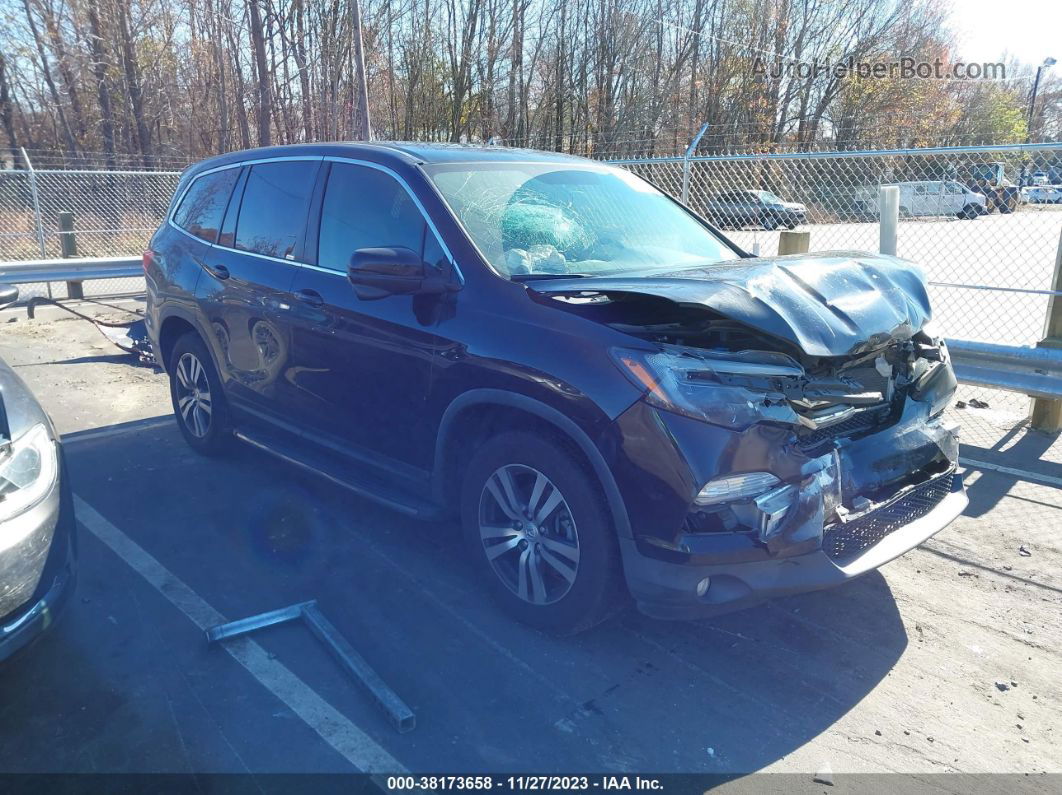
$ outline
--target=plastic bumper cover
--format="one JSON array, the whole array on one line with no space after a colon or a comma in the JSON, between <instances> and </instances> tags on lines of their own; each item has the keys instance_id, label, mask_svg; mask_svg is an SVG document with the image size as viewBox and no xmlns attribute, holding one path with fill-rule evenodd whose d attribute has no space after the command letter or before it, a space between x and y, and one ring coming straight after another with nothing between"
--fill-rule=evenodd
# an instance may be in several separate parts
<instances>
[{"instance_id":1,"label":"plastic bumper cover","mask_svg":"<svg viewBox=\"0 0 1062 795\"><path fill-rule=\"evenodd\" d=\"M65 467L61 464L59 481L50 496L25 515L51 531L47 556L32 593L28 600L10 613L0 617L0 662L6 660L27 646L53 625L68 603L76 584L77 562L76 531L72 497Z\"/></svg>"},{"instance_id":2,"label":"plastic bumper cover","mask_svg":"<svg viewBox=\"0 0 1062 795\"><path fill-rule=\"evenodd\" d=\"M955 472L942 476L949 478L948 490L932 507L914 512L910 521L886 525L886 531L860 554L854 557L832 558L821 548L804 554L737 563L709 564L676 563L644 556L633 539L619 538L628 585L641 611L653 617L671 619L688 619L713 616L752 606L767 599L834 586L879 567L924 542L959 516L967 504L962 476ZM890 512L890 518L909 508L901 502L911 497L915 490L877 507L863 518L872 521L879 512ZM703 595L698 595L698 585L707 577L711 583Z\"/></svg>"}]
</instances>

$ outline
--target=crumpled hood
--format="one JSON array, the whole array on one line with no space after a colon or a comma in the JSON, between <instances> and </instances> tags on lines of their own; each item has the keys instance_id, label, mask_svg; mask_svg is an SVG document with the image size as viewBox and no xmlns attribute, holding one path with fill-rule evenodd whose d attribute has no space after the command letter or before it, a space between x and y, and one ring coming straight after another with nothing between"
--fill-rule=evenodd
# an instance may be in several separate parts
<instances>
[{"instance_id":1,"label":"crumpled hood","mask_svg":"<svg viewBox=\"0 0 1062 795\"><path fill-rule=\"evenodd\" d=\"M931 313L924 277L914 264L889 256L844 251L818 254L751 259L637 277L590 277L533 282L531 289L544 294L623 293L651 295L689 306L700 305L765 333L792 342L810 356L845 356L882 346L893 339L908 339L924 325Z\"/></svg>"}]
</instances>

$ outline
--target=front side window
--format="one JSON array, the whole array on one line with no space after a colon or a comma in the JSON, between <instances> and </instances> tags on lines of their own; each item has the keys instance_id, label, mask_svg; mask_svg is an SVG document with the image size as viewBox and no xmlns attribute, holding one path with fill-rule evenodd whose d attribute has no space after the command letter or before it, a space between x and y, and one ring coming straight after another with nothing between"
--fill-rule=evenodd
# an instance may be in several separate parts
<instances>
[{"instance_id":1,"label":"front side window","mask_svg":"<svg viewBox=\"0 0 1062 795\"><path fill-rule=\"evenodd\" d=\"M560 163L439 164L426 169L437 188L476 246L498 273L514 279L554 276L602 275L635 275L649 271L695 267L737 258L738 254L695 218L653 186L629 172L615 167Z\"/></svg>"},{"instance_id":2,"label":"front side window","mask_svg":"<svg viewBox=\"0 0 1062 795\"><path fill-rule=\"evenodd\" d=\"M405 189L391 176L374 168L344 163L333 163L322 204L318 263L321 267L345 271L354 252L360 248L403 247L421 254L426 222L418 207Z\"/></svg>"},{"instance_id":3,"label":"front side window","mask_svg":"<svg viewBox=\"0 0 1062 795\"><path fill-rule=\"evenodd\" d=\"M240 168L229 168L196 178L188 189L174 215L173 220L179 227L209 243L215 243L232 190L240 172Z\"/></svg>"},{"instance_id":4,"label":"front side window","mask_svg":"<svg viewBox=\"0 0 1062 795\"><path fill-rule=\"evenodd\" d=\"M241 204L234 246L239 249L282 259L296 259L302 241L312 193L320 161L283 161L253 165L248 176Z\"/></svg>"}]
</instances>

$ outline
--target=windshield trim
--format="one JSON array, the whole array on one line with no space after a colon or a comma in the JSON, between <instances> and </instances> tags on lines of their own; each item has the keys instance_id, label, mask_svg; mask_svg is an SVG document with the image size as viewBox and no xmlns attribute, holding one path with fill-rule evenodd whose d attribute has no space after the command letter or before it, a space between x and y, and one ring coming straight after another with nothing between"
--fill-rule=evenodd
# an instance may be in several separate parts
<instances>
[{"instance_id":1,"label":"windshield trim","mask_svg":"<svg viewBox=\"0 0 1062 795\"><path fill-rule=\"evenodd\" d=\"M500 272L486 256L459 216L454 210L435 182L432 174L439 172L462 170L453 166L463 166L491 170L483 167L517 165L540 166L558 165L599 172L608 173L622 168L605 162L600 163L579 158L571 160L511 161L507 160L489 161L471 161L432 163L421 162L415 166L422 174L425 181L488 272L506 282L530 286L534 280L513 280L510 275ZM626 171L632 176L646 183L699 224L741 259L756 257L742 248L704 218L652 181L634 172ZM588 276L584 274L568 274L572 279Z\"/></svg>"}]
</instances>

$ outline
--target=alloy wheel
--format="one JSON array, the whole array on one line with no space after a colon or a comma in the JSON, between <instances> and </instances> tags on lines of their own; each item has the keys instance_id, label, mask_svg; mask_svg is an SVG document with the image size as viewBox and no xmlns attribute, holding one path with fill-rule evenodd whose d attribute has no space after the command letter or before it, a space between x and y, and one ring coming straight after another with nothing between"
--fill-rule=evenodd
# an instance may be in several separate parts
<instances>
[{"instance_id":1,"label":"alloy wheel","mask_svg":"<svg viewBox=\"0 0 1062 795\"><path fill-rule=\"evenodd\" d=\"M499 468L488 478L482 490L479 505L479 532L484 551L497 577L523 601L536 605L556 603L569 592L576 579L580 555L579 538L574 519L561 491L542 472L524 465L510 464Z\"/></svg>"},{"instance_id":2,"label":"alloy wheel","mask_svg":"<svg viewBox=\"0 0 1062 795\"><path fill-rule=\"evenodd\" d=\"M212 411L212 399L209 383L204 366L192 352L186 352L180 356L175 372L176 376L176 385L177 405L183 422L188 431L197 438L204 438L210 430Z\"/></svg>"}]
</instances>

